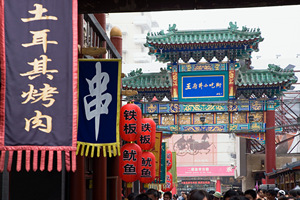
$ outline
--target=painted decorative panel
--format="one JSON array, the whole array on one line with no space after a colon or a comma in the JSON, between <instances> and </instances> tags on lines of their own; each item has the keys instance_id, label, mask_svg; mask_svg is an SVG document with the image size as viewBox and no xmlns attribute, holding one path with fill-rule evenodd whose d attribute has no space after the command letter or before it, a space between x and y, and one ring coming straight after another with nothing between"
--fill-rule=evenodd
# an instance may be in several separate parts
<instances>
[{"instance_id":1,"label":"painted decorative panel","mask_svg":"<svg viewBox=\"0 0 300 200\"><path fill-rule=\"evenodd\" d=\"M267 102L261 101L255 101L251 100L253 101L230 101L230 103L223 103L225 102L219 103L174 103L170 104L166 103L137 103L138 106L142 108L144 114L165 113L187 113L210 112L221 112L234 111L238 112L243 111L250 111L254 112L259 111L265 111Z\"/></svg>"},{"instance_id":2,"label":"painted decorative panel","mask_svg":"<svg viewBox=\"0 0 300 200\"><path fill-rule=\"evenodd\" d=\"M187 64L179 64L179 72L183 72L198 71L214 71L227 70L228 67L226 66L229 64L225 63L189 63Z\"/></svg>"},{"instance_id":3,"label":"painted decorative panel","mask_svg":"<svg viewBox=\"0 0 300 200\"><path fill-rule=\"evenodd\" d=\"M219 124L228 124L229 122L229 117L228 113L218 113L216 114L217 118L217 121L215 121Z\"/></svg>"},{"instance_id":4,"label":"painted decorative panel","mask_svg":"<svg viewBox=\"0 0 300 200\"><path fill-rule=\"evenodd\" d=\"M264 109L264 101L254 101L250 103L251 108L249 109L256 111L263 111Z\"/></svg>"},{"instance_id":5,"label":"painted decorative panel","mask_svg":"<svg viewBox=\"0 0 300 200\"><path fill-rule=\"evenodd\" d=\"M175 116L172 114L162 114L161 121L162 119L162 123L160 124L165 125L174 125L175 123Z\"/></svg>"},{"instance_id":6,"label":"painted decorative panel","mask_svg":"<svg viewBox=\"0 0 300 200\"><path fill-rule=\"evenodd\" d=\"M180 112L204 112L221 111L227 111L227 106L224 104L180 104Z\"/></svg>"},{"instance_id":7,"label":"painted decorative panel","mask_svg":"<svg viewBox=\"0 0 300 200\"><path fill-rule=\"evenodd\" d=\"M173 132L171 131L176 131L172 133L188 133L207 132L220 132L218 133L226 132L230 132L232 131L238 133L243 133L245 134L251 132L252 129L253 133L258 132L264 132L265 130L265 123L255 122L257 123L250 123L252 124L247 123L243 124L215 124L195 125L179 125L179 127L176 125L172 125L168 126L164 125L158 125L157 128L160 131L167 131L164 133L171 133Z\"/></svg>"},{"instance_id":8,"label":"painted decorative panel","mask_svg":"<svg viewBox=\"0 0 300 200\"><path fill-rule=\"evenodd\" d=\"M194 118L194 124L203 124L200 120L200 117L203 116L205 117L204 125L205 124L213 124L213 114L211 113L195 113Z\"/></svg>"},{"instance_id":9,"label":"painted decorative panel","mask_svg":"<svg viewBox=\"0 0 300 200\"><path fill-rule=\"evenodd\" d=\"M191 124L191 119L190 114L179 114L179 123L180 125L187 124Z\"/></svg>"},{"instance_id":10,"label":"painted decorative panel","mask_svg":"<svg viewBox=\"0 0 300 200\"><path fill-rule=\"evenodd\" d=\"M145 118L149 118L153 119L156 123L157 126L159 123L158 124L159 120L159 115L157 114L149 114L142 116Z\"/></svg>"},{"instance_id":11,"label":"painted decorative panel","mask_svg":"<svg viewBox=\"0 0 300 200\"><path fill-rule=\"evenodd\" d=\"M242 124L247 123L247 113L245 112L235 112L233 113L232 114L232 123Z\"/></svg>"},{"instance_id":12,"label":"painted decorative panel","mask_svg":"<svg viewBox=\"0 0 300 200\"><path fill-rule=\"evenodd\" d=\"M264 113L262 112L251 112L249 115L253 116L254 122L264 122Z\"/></svg>"}]
</instances>

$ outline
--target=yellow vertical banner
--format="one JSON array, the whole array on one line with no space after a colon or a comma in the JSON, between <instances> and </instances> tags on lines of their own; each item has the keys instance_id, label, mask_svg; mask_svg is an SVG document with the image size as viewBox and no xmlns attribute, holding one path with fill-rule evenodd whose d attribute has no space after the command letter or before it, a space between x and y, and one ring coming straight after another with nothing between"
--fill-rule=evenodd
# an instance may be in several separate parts
<instances>
[{"instance_id":1,"label":"yellow vertical banner","mask_svg":"<svg viewBox=\"0 0 300 200\"><path fill-rule=\"evenodd\" d=\"M176 152L172 152L172 167L169 172L172 174L173 182L173 183L177 183L177 167L176 156Z\"/></svg>"},{"instance_id":2,"label":"yellow vertical banner","mask_svg":"<svg viewBox=\"0 0 300 200\"><path fill-rule=\"evenodd\" d=\"M150 151L154 154L156 162L156 169L155 178L155 182L159 182L161 169L161 153L162 137L162 132L156 132L155 141L155 145L153 149Z\"/></svg>"}]
</instances>

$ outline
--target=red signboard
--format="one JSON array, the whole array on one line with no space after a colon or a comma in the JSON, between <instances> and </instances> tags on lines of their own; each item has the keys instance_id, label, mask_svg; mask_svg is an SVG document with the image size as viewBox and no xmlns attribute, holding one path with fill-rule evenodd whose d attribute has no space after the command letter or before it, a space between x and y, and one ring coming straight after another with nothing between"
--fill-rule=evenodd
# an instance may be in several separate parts
<instances>
[{"instance_id":1,"label":"red signboard","mask_svg":"<svg viewBox=\"0 0 300 200\"><path fill-rule=\"evenodd\" d=\"M207 185L211 184L211 181L209 180L182 180L181 183L182 184L186 185L191 184L203 185Z\"/></svg>"},{"instance_id":2,"label":"red signboard","mask_svg":"<svg viewBox=\"0 0 300 200\"><path fill-rule=\"evenodd\" d=\"M196 167L198 166L193 166L191 167L177 167L177 176L180 177L185 177L204 176L234 176L234 168L233 168L230 166L202 166Z\"/></svg>"}]
</instances>

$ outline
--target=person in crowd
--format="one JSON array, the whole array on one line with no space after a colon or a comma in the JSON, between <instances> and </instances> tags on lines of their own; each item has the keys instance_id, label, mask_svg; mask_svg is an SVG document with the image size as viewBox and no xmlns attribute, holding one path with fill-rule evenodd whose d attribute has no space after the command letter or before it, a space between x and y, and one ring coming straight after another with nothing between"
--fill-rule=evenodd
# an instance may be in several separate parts
<instances>
[{"instance_id":1,"label":"person in crowd","mask_svg":"<svg viewBox=\"0 0 300 200\"><path fill-rule=\"evenodd\" d=\"M181 192L181 196L179 196L178 200L187 200L187 193L183 191Z\"/></svg>"},{"instance_id":2,"label":"person in crowd","mask_svg":"<svg viewBox=\"0 0 300 200\"><path fill-rule=\"evenodd\" d=\"M278 200L293 200L297 198L292 197L280 196L279 198L278 196Z\"/></svg>"},{"instance_id":3,"label":"person in crowd","mask_svg":"<svg viewBox=\"0 0 300 200\"><path fill-rule=\"evenodd\" d=\"M137 194L131 193L127 196L127 200L134 200L136 195Z\"/></svg>"},{"instance_id":4,"label":"person in crowd","mask_svg":"<svg viewBox=\"0 0 300 200\"><path fill-rule=\"evenodd\" d=\"M278 198L282 196L285 196L286 194L284 190L279 190L277 194L277 196Z\"/></svg>"},{"instance_id":5,"label":"person in crowd","mask_svg":"<svg viewBox=\"0 0 300 200\"><path fill-rule=\"evenodd\" d=\"M240 196L244 196L244 193L240 190L239 189L235 189L235 190L238 194Z\"/></svg>"},{"instance_id":6,"label":"person in crowd","mask_svg":"<svg viewBox=\"0 0 300 200\"><path fill-rule=\"evenodd\" d=\"M202 190L198 190L196 189L197 190L192 190L189 195L188 200L207 200L209 199L209 195L206 191Z\"/></svg>"},{"instance_id":7,"label":"person in crowd","mask_svg":"<svg viewBox=\"0 0 300 200\"><path fill-rule=\"evenodd\" d=\"M230 197L230 200L247 200L249 199L244 196L237 195L239 196L234 196Z\"/></svg>"},{"instance_id":8,"label":"person in crowd","mask_svg":"<svg viewBox=\"0 0 300 200\"><path fill-rule=\"evenodd\" d=\"M212 190L208 192L209 196L209 200L213 200L214 198L213 194L216 192Z\"/></svg>"},{"instance_id":9,"label":"person in crowd","mask_svg":"<svg viewBox=\"0 0 300 200\"><path fill-rule=\"evenodd\" d=\"M288 194L289 194L289 197L292 197L297 198L297 191L295 190L290 190Z\"/></svg>"},{"instance_id":10,"label":"person in crowd","mask_svg":"<svg viewBox=\"0 0 300 200\"><path fill-rule=\"evenodd\" d=\"M276 198L277 198L279 190L281 190L277 187L276 187L272 190L275 190L276 194Z\"/></svg>"},{"instance_id":11,"label":"person in crowd","mask_svg":"<svg viewBox=\"0 0 300 200\"><path fill-rule=\"evenodd\" d=\"M158 191L159 199L159 200L163 200L163 194L162 196L163 192L162 191Z\"/></svg>"},{"instance_id":12,"label":"person in crowd","mask_svg":"<svg viewBox=\"0 0 300 200\"><path fill-rule=\"evenodd\" d=\"M258 189L257 192L257 200L265 200L266 199L265 194L265 190L261 189Z\"/></svg>"},{"instance_id":13,"label":"person in crowd","mask_svg":"<svg viewBox=\"0 0 300 200\"><path fill-rule=\"evenodd\" d=\"M179 196L177 200L184 200L183 193L185 192L181 191L181 195Z\"/></svg>"},{"instance_id":14,"label":"person in crowd","mask_svg":"<svg viewBox=\"0 0 300 200\"><path fill-rule=\"evenodd\" d=\"M151 198L149 198L147 194L143 193L138 195L133 199L136 200L151 200Z\"/></svg>"},{"instance_id":15,"label":"person in crowd","mask_svg":"<svg viewBox=\"0 0 300 200\"><path fill-rule=\"evenodd\" d=\"M163 195L163 200L172 200L172 193L170 192L165 192Z\"/></svg>"},{"instance_id":16,"label":"person in crowd","mask_svg":"<svg viewBox=\"0 0 300 200\"><path fill-rule=\"evenodd\" d=\"M222 194L219 192L215 192L213 195L213 200L220 200L222 198Z\"/></svg>"},{"instance_id":17,"label":"person in crowd","mask_svg":"<svg viewBox=\"0 0 300 200\"><path fill-rule=\"evenodd\" d=\"M177 200L178 199L178 195L176 194L173 195L173 200Z\"/></svg>"},{"instance_id":18,"label":"person in crowd","mask_svg":"<svg viewBox=\"0 0 300 200\"><path fill-rule=\"evenodd\" d=\"M256 200L257 196L256 190L255 192L253 189L248 189L250 190L246 190L244 193L245 197L249 199L250 200Z\"/></svg>"},{"instance_id":19,"label":"person in crowd","mask_svg":"<svg viewBox=\"0 0 300 200\"><path fill-rule=\"evenodd\" d=\"M267 200L276 200L277 198L276 199L277 194L275 190L267 190L266 194Z\"/></svg>"},{"instance_id":20,"label":"person in crowd","mask_svg":"<svg viewBox=\"0 0 300 200\"><path fill-rule=\"evenodd\" d=\"M297 197L295 198L299 199L300 197L300 190L299 189L295 190L297 191Z\"/></svg>"},{"instance_id":21,"label":"person in crowd","mask_svg":"<svg viewBox=\"0 0 300 200\"><path fill-rule=\"evenodd\" d=\"M239 193L236 191L231 189L227 191L226 191L224 195L223 194L223 198L224 200L228 200L232 197L235 196L239 196Z\"/></svg>"},{"instance_id":22,"label":"person in crowd","mask_svg":"<svg viewBox=\"0 0 300 200\"><path fill-rule=\"evenodd\" d=\"M151 188L152 189L148 189L145 194L152 200L158 200L159 198L159 194L158 190Z\"/></svg>"}]
</instances>

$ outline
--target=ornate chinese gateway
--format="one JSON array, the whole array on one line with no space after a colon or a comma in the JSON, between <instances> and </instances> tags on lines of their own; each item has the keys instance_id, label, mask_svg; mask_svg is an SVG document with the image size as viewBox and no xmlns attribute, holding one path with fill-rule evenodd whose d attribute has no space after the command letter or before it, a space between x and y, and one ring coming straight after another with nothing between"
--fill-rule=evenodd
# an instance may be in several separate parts
<instances>
[{"instance_id":1,"label":"ornate chinese gateway","mask_svg":"<svg viewBox=\"0 0 300 200\"><path fill-rule=\"evenodd\" d=\"M132 71L127 77L123 78L123 90L137 90L138 94L126 100L133 100L140 105L145 116L152 118L157 122L157 128L168 133L193 133L210 132L215 133L230 132L261 140L265 140L266 120L266 110L272 110L279 105L277 100L285 90L289 89L297 80L292 69L283 69L275 65L268 65L268 69L256 70L251 67L251 53L259 50L258 46L262 39L260 29L243 27L240 31L235 23L230 22L228 29L192 31L177 31L176 25L170 26L166 33L162 31L155 33L148 33L146 45L149 49L149 55L155 55L159 62L168 62L167 69L161 69L161 73L144 73L140 70ZM166 97L167 101L162 100Z\"/></svg>"}]
</instances>

